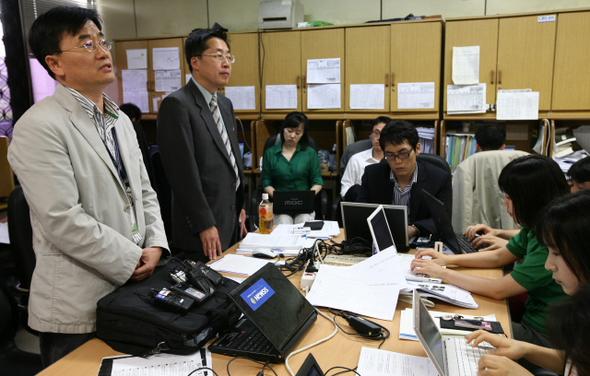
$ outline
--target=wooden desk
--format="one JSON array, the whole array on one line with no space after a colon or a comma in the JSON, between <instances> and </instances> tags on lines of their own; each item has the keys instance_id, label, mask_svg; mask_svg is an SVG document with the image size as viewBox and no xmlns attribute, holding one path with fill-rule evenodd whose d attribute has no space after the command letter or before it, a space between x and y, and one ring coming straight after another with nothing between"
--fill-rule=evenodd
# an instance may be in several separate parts
<instances>
[{"instance_id":1,"label":"wooden desk","mask_svg":"<svg viewBox=\"0 0 590 376\"><path fill-rule=\"evenodd\" d=\"M361 348L366 347L377 348L381 342L364 339L360 337L346 335L339 330L335 337L311 349L292 357L289 363L292 370L296 373L310 351L324 371L334 366L342 366L352 368L357 366ZM120 354L98 339L93 339L37 375L44 376L58 376L67 375L96 376L102 357L111 356ZM508 308L505 300L495 300L474 294L473 296L480 308L476 310L466 309L437 301L434 310L480 316L492 314L496 314L497 320L501 322L506 334L510 337L510 322ZM396 312L393 321L374 320L389 329L391 335L382 345L381 349L412 355L426 356L419 342L399 339L400 311L410 307L409 304L398 302ZM294 347L294 351L317 341L327 336L333 332L334 326L323 317L318 315L317 320ZM261 365L242 359L238 359L231 363L230 369L231 375L255 375L262 369ZM500 269L458 269L470 274L491 278L500 278L502 274ZM217 354L213 354L213 367L219 375L226 375L226 364L232 357ZM289 375L284 364L270 364L278 375ZM298 274L289 278L297 286L301 276ZM348 324L342 319L338 318L338 323L346 328ZM236 244L225 253L235 253ZM266 370L264 375L271 375L272 371ZM326 313L328 309L321 309Z\"/></svg>"}]
</instances>

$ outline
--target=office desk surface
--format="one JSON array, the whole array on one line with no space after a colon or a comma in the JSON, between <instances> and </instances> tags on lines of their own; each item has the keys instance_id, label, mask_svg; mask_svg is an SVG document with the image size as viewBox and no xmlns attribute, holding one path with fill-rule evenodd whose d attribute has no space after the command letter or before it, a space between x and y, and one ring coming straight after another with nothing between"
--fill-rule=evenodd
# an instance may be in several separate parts
<instances>
[{"instance_id":1,"label":"office desk surface","mask_svg":"<svg viewBox=\"0 0 590 376\"><path fill-rule=\"evenodd\" d=\"M289 362L291 369L296 373L310 351L324 371L334 366L353 368L357 366L361 348L366 347L377 348L381 341L374 341L348 335L339 330L335 337L319 345L292 357ZM43 371L38 375L43 376L56 376L69 375L96 376L102 357L121 355L99 339L93 339ZM508 336L510 336L510 323L507 305L505 300L495 300L474 294L473 296L480 308L476 310L466 309L437 301L433 310L480 316L494 314L501 323ZM381 349L412 355L426 356L419 342L399 339L400 311L412 306L399 301L393 321L374 320L389 329L390 337L382 344ZM295 345L293 350L299 349L327 336L333 332L334 328L333 324L320 315L317 320ZM230 366L231 375L255 375L262 369L261 365L242 359L236 359ZM503 275L499 269L457 269L470 274L491 278L499 278ZM213 354L213 368L220 375L227 375L226 368L227 362L233 357ZM270 364L278 375L289 375L284 364ZM294 284L299 285L300 274L290 277ZM350 329L342 318L337 318L338 322L342 327ZM237 245L225 252L234 254ZM266 370L264 375L271 375L272 371ZM321 309L325 314L328 309Z\"/></svg>"}]
</instances>

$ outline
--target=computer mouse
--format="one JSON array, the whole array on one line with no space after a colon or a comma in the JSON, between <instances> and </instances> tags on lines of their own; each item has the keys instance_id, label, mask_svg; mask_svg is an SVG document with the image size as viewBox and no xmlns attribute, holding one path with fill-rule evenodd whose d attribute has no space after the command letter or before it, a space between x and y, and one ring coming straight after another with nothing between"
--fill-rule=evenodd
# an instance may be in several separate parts
<instances>
[{"instance_id":1,"label":"computer mouse","mask_svg":"<svg viewBox=\"0 0 590 376\"><path fill-rule=\"evenodd\" d=\"M271 259L277 257L277 253L269 248L257 248L252 252L252 256L254 257Z\"/></svg>"}]
</instances>

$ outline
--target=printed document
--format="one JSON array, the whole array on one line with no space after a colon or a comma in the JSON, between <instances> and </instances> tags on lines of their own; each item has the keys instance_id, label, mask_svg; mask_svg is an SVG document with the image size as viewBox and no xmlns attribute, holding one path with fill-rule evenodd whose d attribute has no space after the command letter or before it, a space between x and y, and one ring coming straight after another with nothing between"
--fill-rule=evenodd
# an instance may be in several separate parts
<instances>
[{"instance_id":1,"label":"printed document","mask_svg":"<svg viewBox=\"0 0 590 376\"><path fill-rule=\"evenodd\" d=\"M181 79L181 69L175 70L160 70L154 72L155 76L155 92L173 92L181 88L182 84Z\"/></svg>"},{"instance_id":2,"label":"printed document","mask_svg":"<svg viewBox=\"0 0 590 376\"><path fill-rule=\"evenodd\" d=\"M497 120L538 120L539 116L539 92L531 92L509 91L499 90L497 96L497 111L496 116Z\"/></svg>"},{"instance_id":3,"label":"printed document","mask_svg":"<svg viewBox=\"0 0 590 376\"><path fill-rule=\"evenodd\" d=\"M470 46L468 47L453 47L452 64L452 77L454 85L473 85L479 83L479 68L480 46Z\"/></svg>"},{"instance_id":4,"label":"printed document","mask_svg":"<svg viewBox=\"0 0 590 376\"><path fill-rule=\"evenodd\" d=\"M227 254L221 258L212 262L209 266L214 270L224 272L245 275L249 276L253 274L269 262L273 262L271 260L239 255L233 254Z\"/></svg>"},{"instance_id":5,"label":"printed document","mask_svg":"<svg viewBox=\"0 0 590 376\"><path fill-rule=\"evenodd\" d=\"M225 86L225 96L230 99L235 110L253 110L256 108L255 103L255 86Z\"/></svg>"},{"instance_id":6,"label":"printed document","mask_svg":"<svg viewBox=\"0 0 590 376\"><path fill-rule=\"evenodd\" d=\"M171 70L180 69L179 47L167 47L165 48L152 48L153 66L153 70Z\"/></svg>"},{"instance_id":7,"label":"printed document","mask_svg":"<svg viewBox=\"0 0 590 376\"><path fill-rule=\"evenodd\" d=\"M337 83L338 84L309 84L307 88L307 109L328 109L333 108L337 109L341 108L341 84Z\"/></svg>"},{"instance_id":8,"label":"printed document","mask_svg":"<svg viewBox=\"0 0 590 376\"><path fill-rule=\"evenodd\" d=\"M486 113L486 83L481 84L464 86L462 85L447 85L447 114L453 114Z\"/></svg>"},{"instance_id":9,"label":"printed document","mask_svg":"<svg viewBox=\"0 0 590 376\"><path fill-rule=\"evenodd\" d=\"M127 65L127 69L147 69L147 49L126 49Z\"/></svg>"},{"instance_id":10,"label":"printed document","mask_svg":"<svg viewBox=\"0 0 590 376\"><path fill-rule=\"evenodd\" d=\"M350 109L385 109L385 86L382 84L369 84L365 85L355 84L350 84Z\"/></svg>"},{"instance_id":11,"label":"printed document","mask_svg":"<svg viewBox=\"0 0 590 376\"><path fill-rule=\"evenodd\" d=\"M435 82L417 82L415 83L399 83L398 86L398 104L397 102L398 109L433 109L435 100Z\"/></svg>"},{"instance_id":12,"label":"printed document","mask_svg":"<svg viewBox=\"0 0 590 376\"><path fill-rule=\"evenodd\" d=\"M438 374L429 358L409 355L383 350L363 347L360 354L357 371L359 375L368 376L437 376Z\"/></svg>"},{"instance_id":13,"label":"printed document","mask_svg":"<svg viewBox=\"0 0 590 376\"><path fill-rule=\"evenodd\" d=\"M307 84L331 84L340 83L341 70L340 69L340 58L331 58L329 59L311 59L307 60Z\"/></svg>"},{"instance_id":14,"label":"printed document","mask_svg":"<svg viewBox=\"0 0 590 376\"><path fill-rule=\"evenodd\" d=\"M112 357L106 357L102 359L98 375L127 376L125 375L144 376L184 376L190 374L196 376L212 375L210 370L201 370L191 373L195 370L201 367L212 367L212 359L211 354L205 346L198 351L190 355L157 354L146 358L142 357L125 355Z\"/></svg>"},{"instance_id":15,"label":"printed document","mask_svg":"<svg viewBox=\"0 0 590 376\"><path fill-rule=\"evenodd\" d=\"M266 85L265 90L266 91L265 95L266 99L265 108L268 109L296 109L298 101L297 98L297 93L298 93L296 85Z\"/></svg>"}]
</instances>

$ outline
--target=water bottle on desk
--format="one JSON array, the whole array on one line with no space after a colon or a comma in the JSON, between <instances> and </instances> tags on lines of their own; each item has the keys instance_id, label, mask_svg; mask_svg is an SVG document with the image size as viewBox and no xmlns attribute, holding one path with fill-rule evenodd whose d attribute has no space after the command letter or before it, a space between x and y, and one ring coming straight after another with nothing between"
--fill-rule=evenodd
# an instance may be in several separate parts
<instances>
[{"instance_id":1,"label":"water bottle on desk","mask_svg":"<svg viewBox=\"0 0 590 376\"><path fill-rule=\"evenodd\" d=\"M262 234L270 234L273 228L273 207L272 203L268 200L268 193L262 193L262 200L259 205L259 232Z\"/></svg>"}]
</instances>

